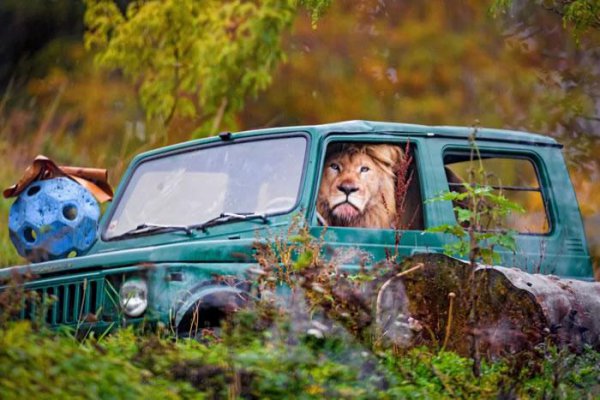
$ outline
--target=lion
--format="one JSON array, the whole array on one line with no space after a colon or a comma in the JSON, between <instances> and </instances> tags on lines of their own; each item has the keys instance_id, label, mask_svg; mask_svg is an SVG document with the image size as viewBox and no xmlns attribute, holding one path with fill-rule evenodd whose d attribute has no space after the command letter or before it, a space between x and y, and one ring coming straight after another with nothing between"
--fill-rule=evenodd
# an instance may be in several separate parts
<instances>
[{"instance_id":1,"label":"lion","mask_svg":"<svg viewBox=\"0 0 600 400\"><path fill-rule=\"evenodd\" d=\"M396 178L394 168L405 157L401 147L387 144L359 144L345 143L332 145L327 154L317 202L317 210L326 225L349 227L355 227L389 229L394 227L397 213L396 196Z\"/></svg>"}]
</instances>

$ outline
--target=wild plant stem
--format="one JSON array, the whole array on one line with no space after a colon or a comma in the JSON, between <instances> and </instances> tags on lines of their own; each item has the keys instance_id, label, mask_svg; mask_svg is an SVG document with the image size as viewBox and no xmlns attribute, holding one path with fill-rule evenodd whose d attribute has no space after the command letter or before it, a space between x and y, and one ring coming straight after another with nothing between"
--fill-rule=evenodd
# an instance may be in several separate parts
<instances>
[{"instance_id":1,"label":"wild plant stem","mask_svg":"<svg viewBox=\"0 0 600 400\"><path fill-rule=\"evenodd\" d=\"M444 341L442 346L441 351L444 351L447 345L449 338L452 324L453 312L454 299L456 296L454 292L450 292L448 295L449 299L449 304L448 317L446 326L445 335Z\"/></svg>"}]
</instances>

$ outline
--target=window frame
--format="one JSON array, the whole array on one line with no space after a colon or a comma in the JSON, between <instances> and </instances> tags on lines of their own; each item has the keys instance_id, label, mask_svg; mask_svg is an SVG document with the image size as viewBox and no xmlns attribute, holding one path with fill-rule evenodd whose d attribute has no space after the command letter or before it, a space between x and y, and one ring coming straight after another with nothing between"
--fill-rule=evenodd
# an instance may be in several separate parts
<instances>
[{"instance_id":1,"label":"window frame","mask_svg":"<svg viewBox=\"0 0 600 400\"><path fill-rule=\"evenodd\" d=\"M544 164L541 158L534 152L524 150L520 150L489 148L484 145L478 145L478 153L483 157L480 159L493 158L524 160L530 162L533 168L538 183L538 187L533 189L514 189L519 187L490 185L493 189L508 188L509 191L523 191L540 193L548 227L545 232L524 232L515 230L516 234L520 236L539 237L548 237L554 234L556 226L556 215L549 191L548 180L545 173ZM470 146L448 146L442 149L442 161L444 168L448 165L445 160L447 156L452 154L469 156L472 150ZM451 191L451 185L445 177L447 190ZM494 232L494 230L486 230L483 232ZM453 218L456 224L457 222L455 214Z\"/></svg>"},{"instance_id":2,"label":"window frame","mask_svg":"<svg viewBox=\"0 0 600 400\"><path fill-rule=\"evenodd\" d=\"M328 229L336 229L353 230L358 229L365 232L374 232L379 231L390 232L394 232L398 229L389 228L385 229L376 228L352 227L321 225L317 215L317 204L320 187L325 165L327 150L331 144L340 143L386 144L390 144L399 146L403 148L409 142L418 181L418 187L421 199L421 221L422 229L398 230L402 232L417 232L421 233L426 231L427 227L426 209L425 204L423 175L419 167L419 159L424 156L420 153L420 147L418 138L409 136L392 134L381 132L375 137L371 136L367 137L346 132L332 132L324 138L319 149L319 157L317 165L317 177L313 191L314 194L310 203L312 211L309 219L311 227L325 227Z\"/></svg>"},{"instance_id":3,"label":"window frame","mask_svg":"<svg viewBox=\"0 0 600 400\"><path fill-rule=\"evenodd\" d=\"M222 140L206 143L197 143L181 148L177 148L156 154L153 154L135 161L130 167L126 175L123 180L119 185L118 195L112 203L110 208L103 219L103 223L100 233L100 239L104 242L114 242L134 239L136 238L125 238L117 236L113 237L107 237L107 231L117 209L122 201L127 188L131 183L132 178L141 165L147 162L155 160L198 151L210 148L240 144L250 142L267 141L298 137L305 138L304 157L296 201L292 207L286 211L264 214L268 217L291 214L300 205L303 196L302 189L306 183L312 138L308 131L300 130L293 130L288 132L275 133L270 135L252 136L236 138L230 141L222 141ZM140 235L135 237L150 236L159 236L170 232L160 232L147 235Z\"/></svg>"}]
</instances>

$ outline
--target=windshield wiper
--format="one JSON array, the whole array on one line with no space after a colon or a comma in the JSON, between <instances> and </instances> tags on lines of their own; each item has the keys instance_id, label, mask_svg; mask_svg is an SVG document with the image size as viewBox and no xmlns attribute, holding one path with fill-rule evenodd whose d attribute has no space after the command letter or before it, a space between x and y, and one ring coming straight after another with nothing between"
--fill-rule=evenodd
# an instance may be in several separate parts
<instances>
[{"instance_id":1,"label":"windshield wiper","mask_svg":"<svg viewBox=\"0 0 600 400\"><path fill-rule=\"evenodd\" d=\"M197 230L201 230L206 232L207 228L221 224L233 221L239 221L255 219L261 219L264 224L266 224L269 222L265 214L261 213L251 213L243 212L237 213L225 212L227 213L222 213L218 216L214 218L208 220L200 224L192 225L187 226L190 229Z\"/></svg>"},{"instance_id":2,"label":"windshield wiper","mask_svg":"<svg viewBox=\"0 0 600 400\"><path fill-rule=\"evenodd\" d=\"M232 221L239 221L255 219L261 219L266 224L268 220L265 214L251 213L223 213L218 216L208 220L200 224L190 225L165 225L150 223L144 223L122 234L110 238L110 240L119 239L140 235L144 235L153 233L157 233L177 231L183 231L188 235L193 235L195 230L199 230L206 232L207 228Z\"/></svg>"},{"instance_id":3,"label":"windshield wiper","mask_svg":"<svg viewBox=\"0 0 600 400\"><path fill-rule=\"evenodd\" d=\"M194 228L184 225L165 225L150 223L143 223L132 229L122 234L115 236L109 239L119 239L128 237L133 236L146 234L164 232L179 231L183 231L187 234L192 236Z\"/></svg>"}]
</instances>

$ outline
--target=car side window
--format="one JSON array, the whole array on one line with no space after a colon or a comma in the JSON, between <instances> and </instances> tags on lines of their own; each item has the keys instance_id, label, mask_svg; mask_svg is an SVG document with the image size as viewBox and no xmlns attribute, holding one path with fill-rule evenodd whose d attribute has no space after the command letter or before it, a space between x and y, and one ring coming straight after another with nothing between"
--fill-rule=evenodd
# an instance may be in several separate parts
<instances>
[{"instance_id":1,"label":"car side window","mask_svg":"<svg viewBox=\"0 0 600 400\"><path fill-rule=\"evenodd\" d=\"M423 226L422 202L418 174L415 161L415 153L409 144L391 143L337 142L328 145L320 183L317 204L317 215L321 224L330 226L377 229L422 230Z\"/></svg>"},{"instance_id":2,"label":"car side window","mask_svg":"<svg viewBox=\"0 0 600 400\"><path fill-rule=\"evenodd\" d=\"M501 228L508 228L524 234L546 234L550 232L550 221L537 170L536 165L532 159L525 157L512 157L500 155L481 153L481 159L474 160L478 167L482 166L486 174L470 174L471 162L470 152L450 152L444 155L444 161L449 190L458 192L465 182L472 180L471 184L488 185L492 187L496 194L501 194L509 200L523 207L525 213L513 213L509 215L502 221L485 221L484 225L489 230ZM455 204L461 207L466 205Z\"/></svg>"}]
</instances>

